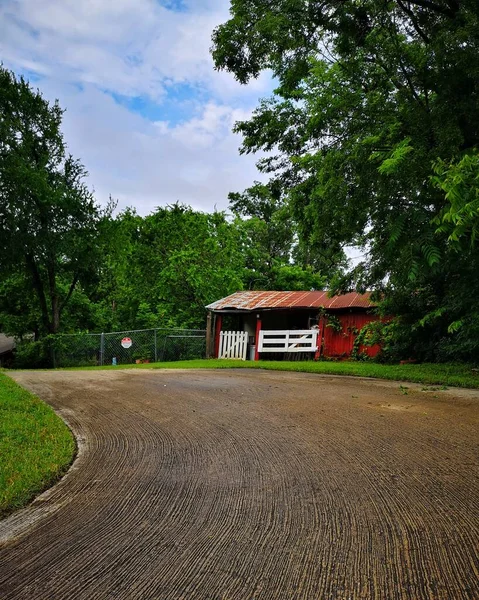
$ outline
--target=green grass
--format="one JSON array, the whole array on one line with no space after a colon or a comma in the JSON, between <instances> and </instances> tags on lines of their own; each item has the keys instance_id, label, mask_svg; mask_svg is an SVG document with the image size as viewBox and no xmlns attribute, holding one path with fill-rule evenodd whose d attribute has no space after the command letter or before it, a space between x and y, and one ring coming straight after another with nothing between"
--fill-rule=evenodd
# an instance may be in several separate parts
<instances>
[{"instance_id":1,"label":"green grass","mask_svg":"<svg viewBox=\"0 0 479 600\"><path fill-rule=\"evenodd\" d=\"M139 365L133 364L116 366L92 367L81 367L77 369L85 370L102 369L147 368L159 369L164 368L172 369L199 368L213 369L224 368L254 368L283 371L292 371L325 374L368 377L400 381L407 381L427 385L454 386L479 389L479 374L476 374L471 365L457 364L421 364L387 365L370 362L342 361L337 362L331 361L264 361L208 360L192 360Z\"/></svg>"},{"instance_id":2,"label":"green grass","mask_svg":"<svg viewBox=\"0 0 479 600\"><path fill-rule=\"evenodd\" d=\"M76 447L73 435L65 424L49 406L19 386L4 374L0 373L0 518L28 503L33 497L51 485L67 470L73 459Z\"/></svg>"}]
</instances>

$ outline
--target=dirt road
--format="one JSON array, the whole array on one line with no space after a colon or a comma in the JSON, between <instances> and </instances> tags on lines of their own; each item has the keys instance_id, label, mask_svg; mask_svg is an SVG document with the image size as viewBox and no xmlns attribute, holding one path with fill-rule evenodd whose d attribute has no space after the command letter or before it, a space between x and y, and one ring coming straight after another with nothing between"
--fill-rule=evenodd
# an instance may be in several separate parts
<instances>
[{"instance_id":1,"label":"dirt road","mask_svg":"<svg viewBox=\"0 0 479 600\"><path fill-rule=\"evenodd\" d=\"M68 419L81 441L80 454L69 476L25 511L0 524L0 599L72 600L113 599L135 600L404 600L479 599L479 490L478 453L479 395L425 390L413 385L401 390L400 384L303 374L249 371L131 371L17 372L14 378L49 402Z\"/></svg>"}]
</instances>

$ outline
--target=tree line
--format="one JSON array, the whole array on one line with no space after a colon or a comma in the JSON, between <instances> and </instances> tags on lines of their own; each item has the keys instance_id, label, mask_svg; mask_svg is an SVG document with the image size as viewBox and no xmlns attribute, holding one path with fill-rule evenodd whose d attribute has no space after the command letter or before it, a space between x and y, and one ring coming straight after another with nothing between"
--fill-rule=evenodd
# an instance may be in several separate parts
<instances>
[{"instance_id":1,"label":"tree line","mask_svg":"<svg viewBox=\"0 0 479 600\"><path fill-rule=\"evenodd\" d=\"M334 253L326 244L312 251L299 240L296 223L288 207L272 186L257 184L246 194L232 194L229 212L202 213L179 203L157 209L151 214L142 217L132 207L118 213L112 199L106 207L100 207L87 185L86 171L81 162L68 154L61 129L62 111L58 103L50 104L22 78L2 67L0 77L0 331L21 339L37 340L60 333L92 332L160 327L200 328L205 326L205 305L240 289L320 289L345 265L344 253L338 248Z\"/></svg>"}]
</instances>

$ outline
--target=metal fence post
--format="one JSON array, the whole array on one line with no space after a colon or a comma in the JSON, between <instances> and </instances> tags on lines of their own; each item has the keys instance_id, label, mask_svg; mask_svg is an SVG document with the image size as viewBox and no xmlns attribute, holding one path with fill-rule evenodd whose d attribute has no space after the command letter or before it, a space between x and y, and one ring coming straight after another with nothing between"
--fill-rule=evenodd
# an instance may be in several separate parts
<instances>
[{"instance_id":1,"label":"metal fence post","mask_svg":"<svg viewBox=\"0 0 479 600\"><path fill-rule=\"evenodd\" d=\"M155 363L158 362L157 353L157 330L155 327L154 332L154 361Z\"/></svg>"},{"instance_id":2,"label":"metal fence post","mask_svg":"<svg viewBox=\"0 0 479 600\"><path fill-rule=\"evenodd\" d=\"M212 354L211 350L212 340L212 312L208 311L207 315L206 336L206 359L210 359Z\"/></svg>"},{"instance_id":3,"label":"metal fence post","mask_svg":"<svg viewBox=\"0 0 479 600\"><path fill-rule=\"evenodd\" d=\"M104 333L101 333L100 342L100 366L103 366L104 362L104 353L105 341L105 337Z\"/></svg>"}]
</instances>

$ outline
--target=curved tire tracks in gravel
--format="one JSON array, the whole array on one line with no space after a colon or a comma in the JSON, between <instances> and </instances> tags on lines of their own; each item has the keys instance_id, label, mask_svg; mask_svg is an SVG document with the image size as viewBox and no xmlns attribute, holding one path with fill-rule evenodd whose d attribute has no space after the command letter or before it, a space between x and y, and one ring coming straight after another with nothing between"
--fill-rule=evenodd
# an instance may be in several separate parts
<instances>
[{"instance_id":1,"label":"curved tire tracks in gravel","mask_svg":"<svg viewBox=\"0 0 479 600\"><path fill-rule=\"evenodd\" d=\"M395 383L291 373L247 371L117 371L17 372L12 377L46 400L64 416L83 440L82 452L67 477L28 508L0 525L0 599L81 600L85 599L166 600L404 600L477 600L479 596L479 493L478 452L479 397L476 393L426 392L411 384L406 391Z\"/></svg>"}]
</instances>

